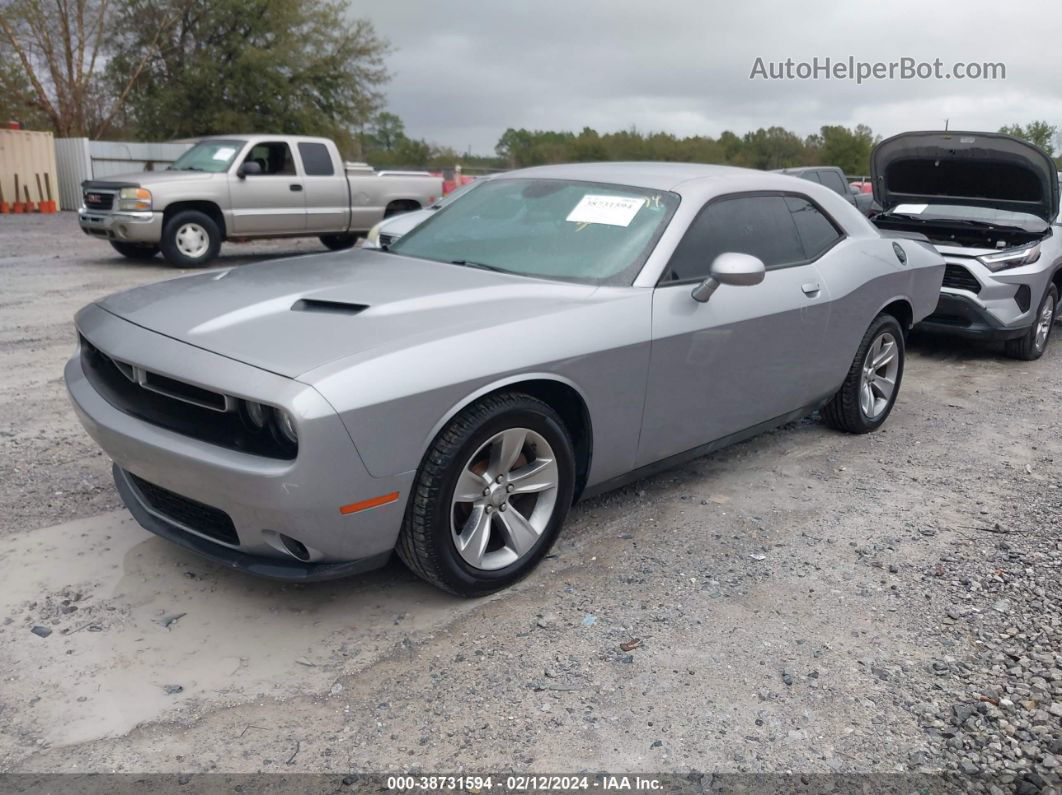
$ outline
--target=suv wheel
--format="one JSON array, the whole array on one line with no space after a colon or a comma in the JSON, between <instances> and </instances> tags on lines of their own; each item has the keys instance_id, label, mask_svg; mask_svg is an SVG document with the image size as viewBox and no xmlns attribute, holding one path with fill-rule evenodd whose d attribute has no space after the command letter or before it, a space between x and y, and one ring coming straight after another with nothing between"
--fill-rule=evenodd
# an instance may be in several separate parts
<instances>
[{"instance_id":1,"label":"suv wheel","mask_svg":"<svg viewBox=\"0 0 1062 795\"><path fill-rule=\"evenodd\" d=\"M894 316L882 313L878 315L867 330L856 353L844 384L822 411L822 417L829 426L846 432L861 434L875 430L883 424L891 412L899 392L905 362L905 342L902 328Z\"/></svg>"},{"instance_id":2,"label":"suv wheel","mask_svg":"<svg viewBox=\"0 0 1062 795\"><path fill-rule=\"evenodd\" d=\"M143 244L111 240L110 243L113 249L126 258L135 259L149 259L155 257L159 252L159 246L152 244Z\"/></svg>"},{"instance_id":3,"label":"suv wheel","mask_svg":"<svg viewBox=\"0 0 1062 795\"><path fill-rule=\"evenodd\" d=\"M219 254L221 242L221 233L215 221L204 213L192 209L175 214L165 225L160 246L165 259L174 266L192 268L205 266Z\"/></svg>"},{"instance_id":4,"label":"suv wheel","mask_svg":"<svg viewBox=\"0 0 1062 795\"><path fill-rule=\"evenodd\" d=\"M1006 341L1005 346L1005 353L1008 357L1021 360L1032 361L1040 358L1046 349L1056 316L1058 300L1058 291L1055 285L1051 284L1045 292L1044 296L1034 316L1034 321L1028 332L1020 338Z\"/></svg>"},{"instance_id":5,"label":"suv wheel","mask_svg":"<svg viewBox=\"0 0 1062 795\"><path fill-rule=\"evenodd\" d=\"M569 435L556 411L541 401L522 393L504 393L482 399L458 415L434 440L419 468L396 549L400 557L414 573L441 588L462 596L479 596L505 588L528 574L549 550L571 506L574 487L574 453Z\"/></svg>"}]
</instances>

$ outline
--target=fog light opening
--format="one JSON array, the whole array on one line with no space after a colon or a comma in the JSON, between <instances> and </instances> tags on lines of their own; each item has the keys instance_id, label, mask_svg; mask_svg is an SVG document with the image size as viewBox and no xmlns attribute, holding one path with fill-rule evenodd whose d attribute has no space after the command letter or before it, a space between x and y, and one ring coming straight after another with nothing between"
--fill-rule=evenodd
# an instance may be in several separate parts
<instances>
[{"instance_id":1,"label":"fog light opening","mask_svg":"<svg viewBox=\"0 0 1062 795\"><path fill-rule=\"evenodd\" d=\"M286 551L294 557L303 562L308 562L311 558L310 553L306 546L297 540L280 532L279 537Z\"/></svg>"}]
</instances>

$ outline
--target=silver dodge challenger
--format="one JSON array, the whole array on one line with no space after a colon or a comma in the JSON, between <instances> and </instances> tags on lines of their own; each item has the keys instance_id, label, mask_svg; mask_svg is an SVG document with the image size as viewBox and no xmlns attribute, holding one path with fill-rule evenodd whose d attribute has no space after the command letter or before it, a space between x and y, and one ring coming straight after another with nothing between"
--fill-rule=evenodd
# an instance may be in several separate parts
<instances>
[{"instance_id":1,"label":"silver dodge challenger","mask_svg":"<svg viewBox=\"0 0 1062 795\"><path fill-rule=\"evenodd\" d=\"M343 576L383 565L394 551L419 576L448 591L469 596L495 592L528 573L552 545L573 502L819 410L828 426L852 433L871 432L884 422L895 403L903 374L905 333L936 307L945 263L929 244L879 233L853 206L827 188L793 177L735 168L671 163L601 163L531 168L488 180L383 250L346 252L218 270L122 292L83 308L76 317L79 345L64 374L79 419L113 461L117 490L144 528L213 560L265 577L302 581Z\"/></svg>"}]
</instances>

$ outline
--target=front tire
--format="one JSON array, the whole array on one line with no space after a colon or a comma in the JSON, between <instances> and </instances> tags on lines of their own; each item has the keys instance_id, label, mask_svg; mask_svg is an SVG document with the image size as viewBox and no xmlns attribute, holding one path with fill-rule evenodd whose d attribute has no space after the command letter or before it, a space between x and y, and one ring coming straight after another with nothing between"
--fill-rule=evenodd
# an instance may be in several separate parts
<instances>
[{"instance_id":1,"label":"front tire","mask_svg":"<svg viewBox=\"0 0 1062 795\"><path fill-rule=\"evenodd\" d=\"M330 250L335 251L350 249L354 246L358 239L357 235L349 234L330 234L328 235L320 235L319 240L324 246Z\"/></svg>"},{"instance_id":2,"label":"front tire","mask_svg":"<svg viewBox=\"0 0 1062 795\"><path fill-rule=\"evenodd\" d=\"M1034 322L1027 333L1020 338L1006 341L1004 349L1006 356L1020 360L1031 361L1039 359L1045 351L1047 346L1056 316L1058 301L1058 291L1055 285L1051 284L1046 291L1034 317Z\"/></svg>"},{"instance_id":3,"label":"front tire","mask_svg":"<svg viewBox=\"0 0 1062 795\"><path fill-rule=\"evenodd\" d=\"M883 312L875 318L863 337L843 385L821 412L825 423L835 429L855 434L867 433L880 427L890 414L898 395L903 373L905 357L905 344L903 330L896 318Z\"/></svg>"},{"instance_id":4,"label":"front tire","mask_svg":"<svg viewBox=\"0 0 1062 795\"><path fill-rule=\"evenodd\" d=\"M115 251L127 258L137 260L144 260L153 258L159 253L160 249L158 245L150 244L143 244L111 240L110 244Z\"/></svg>"},{"instance_id":5,"label":"front tire","mask_svg":"<svg viewBox=\"0 0 1062 795\"><path fill-rule=\"evenodd\" d=\"M504 393L484 398L461 412L441 431L428 450L417 473L396 551L413 573L448 592L467 597L481 596L507 587L527 575L549 550L561 527L573 500L575 474L574 453L570 436L558 414L546 403L523 393Z\"/></svg>"},{"instance_id":6,"label":"front tire","mask_svg":"<svg viewBox=\"0 0 1062 795\"><path fill-rule=\"evenodd\" d=\"M176 214L165 223L160 246L164 257L171 264L177 267L188 268L204 267L219 254L221 242L221 235L219 227L213 219L204 213L194 210L187 210Z\"/></svg>"}]
</instances>

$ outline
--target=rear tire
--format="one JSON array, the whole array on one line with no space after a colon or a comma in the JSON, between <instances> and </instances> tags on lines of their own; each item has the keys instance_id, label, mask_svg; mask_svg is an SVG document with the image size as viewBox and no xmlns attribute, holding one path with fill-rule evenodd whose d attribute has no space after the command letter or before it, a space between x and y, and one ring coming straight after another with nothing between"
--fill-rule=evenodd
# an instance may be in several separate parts
<instances>
[{"instance_id":1,"label":"rear tire","mask_svg":"<svg viewBox=\"0 0 1062 795\"><path fill-rule=\"evenodd\" d=\"M440 432L426 453L417 474L395 551L415 574L442 589L466 597L482 596L504 588L526 576L550 549L572 504L575 476L574 453L570 437L559 415L547 404L528 395L513 392L489 396L466 408Z\"/></svg>"},{"instance_id":2,"label":"rear tire","mask_svg":"<svg viewBox=\"0 0 1062 795\"><path fill-rule=\"evenodd\" d=\"M152 244L145 244L111 240L110 243L113 249L126 258L137 260L143 260L150 259L156 256L160 250L158 245Z\"/></svg>"},{"instance_id":3,"label":"rear tire","mask_svg":"<svg viewBox=\"0 0 1062 795\"><path fill-rule=\"evenodd\" d=\"M898 395L903 373L905 356L905 344L903 328L893 315L882 313L875 318L863 337L843 385L821 412L824 421L832 428L854 434L868 433L880 427L890 414Z\"/></svg>"},{"instance_id":4,"label":"rear tire","mask_svg":"<svg viewBox=\"0 0 1062 795\"><path fill-rule=\"evenodd\" d=\"M177 213L167 221L164 227L160 246L164 257L171 265L184 268L193 268L204 267L219 254L221 242L221 234L218 226L212 218L204 213L194 210L188 210Z\"/></svg>"},{"instance_id":5,"label":"rear tire","mask_svg":"<svg viewBox=\"0 0 1062 795\"><path fill-rule=\"evenodd\" d=\"M1019 360L1032 361L1040 358L1046 350L1057 313L1058 299L1058 288L1052 283L1046 291L1034 316L1034 321L1028 332L1019 338L1005 342L1005 356Z\"/></svg>"},{"instance_id":6,"label":"rear tire","mask_svg":"<svg viewBox=\"0 0 1062 795\"><path fill-rule=\"evenodd\" d=\"M324 246L330 250L335 251L350 249L354 246L358 239L357 235L349 234L331 234L319 236L319 240Z\"/></svg>"}]
</instances>

